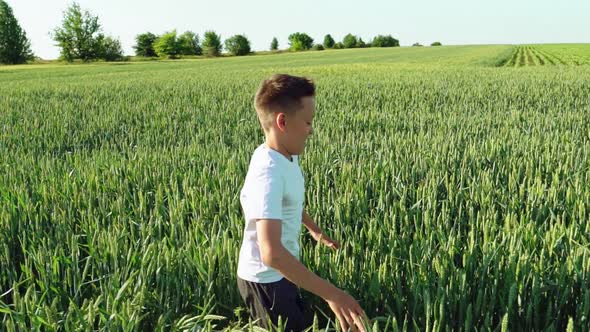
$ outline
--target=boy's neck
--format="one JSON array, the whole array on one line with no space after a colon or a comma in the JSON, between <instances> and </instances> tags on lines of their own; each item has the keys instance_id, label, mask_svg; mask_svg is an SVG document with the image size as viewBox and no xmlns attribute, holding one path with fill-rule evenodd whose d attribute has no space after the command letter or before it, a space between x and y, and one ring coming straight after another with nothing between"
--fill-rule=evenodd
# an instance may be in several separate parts
<instances>
[{"instance_id":1,"label":"boy's neck","mask_svg":"<svg viewBox=\"0 0 590 332\"><path fill-rule=\"evenodd\" d=\"M269 137L267 137L265 143L266 146L280 153L286 157L289 161L292 161L292 156L281 144Z\"/></svg>"}]
</instances>

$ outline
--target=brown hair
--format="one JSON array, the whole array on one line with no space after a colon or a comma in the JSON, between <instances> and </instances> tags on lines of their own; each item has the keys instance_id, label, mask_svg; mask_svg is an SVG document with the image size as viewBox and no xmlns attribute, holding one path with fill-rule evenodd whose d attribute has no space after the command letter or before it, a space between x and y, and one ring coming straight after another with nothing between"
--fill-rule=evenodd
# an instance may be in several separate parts
<instances>
[{"instance_id":1,"label":"brown hair","mask_svg":"<svg viewBox=\"0 0 590 332\"><path fill-rule=\"evenodd\" d=\"M285 74L275 74L268 79L264 80L259 87L255 97L255 106L258 117L262 126L265 131L271 126L272 120L272 116L277 112L283 112L291 115L302 107L301 98L311 96L315 96L315 86L312 80L304 77L298 77Z\"/></svg>"}]
</instances>

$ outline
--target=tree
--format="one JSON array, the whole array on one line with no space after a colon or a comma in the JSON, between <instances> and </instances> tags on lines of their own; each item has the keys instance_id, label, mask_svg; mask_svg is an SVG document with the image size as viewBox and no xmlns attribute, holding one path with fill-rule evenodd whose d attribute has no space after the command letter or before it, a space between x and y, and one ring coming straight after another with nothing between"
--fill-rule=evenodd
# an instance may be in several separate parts
<instances>
[{"instance_id":1,"label":"tree","mask_svg":"<svg viewBox=\"0 0 590 332\"><path fill-rule=\"evenodd\" d=\"M382 36L384 35L379 35L375 37L371 43L371 47L394 47L399 46L399 41L390 35Z\"/></svg>"},{"instance_id":2,"label":"tree","mask_svg":"<svg viewBox=\"0 0 590 332\"><path fill-rule=\"evenodd\" d=\"M64 13L64 18L61 27L57 27L54 31L54 39L58 44L61 49L61 57L69 62L75 59L81 59L84 61L88 61L96 59L100 56L101 48L104 36L101 32L101 27L98 21L98 17L93 15L86 10L83 14L79 5L75 1Z\"/></svg>"},{"instance_id":3,"label":"tree","mask_svg":"<svg viewBox=\"0 0 590 332\"><path fill-rule=\"evenodd\" d=\"M206 31L204 35L204 39L202 45L203 53L208 56L219 56L221 52L222 47L221 42L221 37L213 31Z\"/></svg>"},{"instance_id":4,"label":"tree","mask_svg":"<svg viewBox=\"0 0 590 332\"><path fill-rule=\"evenodd\" d=\"M290 34L288 38L290 47L291 50L295 51L306 50L310 49L313 45L313 38L312 38L308 35L306 33L302 33L296 32L297 33Z\"/></svg>"},{"instance_id":5,"label":"tree","mask_svg":"<svg viewBox=\"0 0 590 332\"><path fill-rule=\"evenodd\" d=\"M349 33L344 37L342 42L345 48L352 48L356 47L358 42L357 37Z\"/></svg>"},{"instance_id":6,"label":"tree","mask_svg":"<svg viewBox=\"0 0 590 332\"><path fill-rule=\"evenodd\" d=\"M357 43L356 47L360 48L364 48L367 47L366 43L362 40L363 39L359 37Z\"/></svg>"},{"instance_id":7,"label":"tree","mask_svg":"<svg viewBox=\"0 0 590 332\"><path fill-rule=\"evenodd\" d=\"M245 35L235 35L225 40L225 49L233 55L239 56L249 54L251 50L250 46L250 42Z\"/></svg>"},{"instance_id":8,"label":"tree","mask_svg":"<svg viewBox=\"0 0 590 332\"><path fill-rule=\"evenodd\" d=\"M159 57L167 57L173 59L177 58L180 52L180 48L178 43L176 30L165 33L156 40L154 44L154 49L156 53Z\"/></svg>"},{"instance_id":9,"label":"tree","mask_svg":"<svg viewBox=\"0 0 590 332\"><path fill-rule=\"evenodd\" d=\"M125 59L120 41L118 39L108 36L104 38L101 47L101 52L100 57L106 61L120 61Z\"/></svg>"},{"instance_id":10,"label":"tree","mask_svg":"<svg viewBox=\"0 0 590 332\"><path fill-rule=\"evenodd\" d=\"M271 40L270 50L272 51L276 51L278 48L278 41L276 37L273 37L272 42Z\"/></svg>"},{"instance_id":11,"label":"tree","mask_svg":"<svg viewBox=\"0 0 590 332\"><path fill-rule=\"evenodd\" d=\"M442 46L442 44L440 42L436 41L437 42L433 42L430 46Z\"/></svg>"},{"instance_id":12,"label":"tree","mask_svg":"<svg viewBox=\"0 0 590 332\"><path fill-rule=\"evenodd\" d=\"M0 0L0 63L11 64L21 64L33 59L33 55L30 49L30 42L26 36L25 32L20 26L13 14L12 8L4 1Z\"/></svg>"},{"instance_id":13,"label":"tree","mask_svg":"<svg viewBox=\"0 0 590 332\"><path fill-rule=\"evenodd\" d=\"M325 35L323 43L324 48L329 49L334 47L335 42L331 35L330 34L326 34L328 35Z\"/></svg>"},{"instance_id":14,"label":"tree","mask_svg":"<svg viewBox=\"0 0 590 332\"><path fill-rule=\"evenodd\" d=\"M424 46L417 42L412 45L414 47L419 47Z\"/></svg>"},{"instance_id":15,"label":"tree","mask_svg":"<svg viewBox=\"0 0 590 332\"><path fill-rule=\"evenodd\" d=\"M157 36L152 33L148 32L146 33L140 34L136 36L136 45L134 46L135 52L137 56L152 57L158 56L157 55L154 49L154 44L157 38Z\"/></svg>"},{"instance_id":16,"label":"tree","mask_svg":"<svg viewBox=\"0 0 590 332\"><path fill-rule=\"evenodd\" d=\"M342 42L339 42L335 43L333 48L336 49L343 49L344 47L343 43Z\"/></svg>"},{"instance_id":17,"label":"tree","mask_svg":"<svg viewBox=\"0 0 590 332\"><path fill-rule=\"evenodd\" d=\"M322 44L315 44L312 46L312 50L316 51L320 51L324 50L324 48Z\"/></svg>"},{"instance_id":18,"label":"tree","mask_svg":"<svg viewBox=\"0 0 590 332\"><path fill-rule=\"evenodd\" d=\"M202 50L199 44L199 35L191 31L187 31L178 37L179 54L184 55L202 55Z\"/></svg>"}]
</instances>

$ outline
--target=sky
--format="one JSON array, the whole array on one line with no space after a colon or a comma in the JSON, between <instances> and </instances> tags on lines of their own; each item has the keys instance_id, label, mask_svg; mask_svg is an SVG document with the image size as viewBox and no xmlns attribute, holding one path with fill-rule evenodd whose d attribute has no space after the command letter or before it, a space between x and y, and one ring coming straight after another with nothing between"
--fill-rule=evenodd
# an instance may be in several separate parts
<instances>
[{"instance_id":1,"label":"sky","mask_svg":"<svg viewBox=\"0 0 590 332\"><path fill-rule=\"evenodd\" d=\"M329 33L339 42L349 32L368 42L377 34L390 34L400 41L401 46L409 46L416 42L426 45L438 40L444 45L554 43L590 43L590 0L487 0L425 0L403 1L367 0L361 1L339 0L304 0L290 1L268 0L233 1L215 0L169 0L165 1L143 0L78 0L80 6L98 17L104 33L120 39L125 53L132 56L136 35L148 31L157 35L175 29L180 33L189 30L202 36L205 31L212 30L221 35L222 40L236 34L246 34L254 51L267 50L273 37L278 39L280 48L288 48L288 35L294 32L304 32L314 38L314 42L322 43L325 35ZM63 13L72 0L5 0L12 8L17 19L31 41L32 51L43 59L56 59L59 55L59 50L50 34L63 21Z\"/></svg>"}]
</instances>

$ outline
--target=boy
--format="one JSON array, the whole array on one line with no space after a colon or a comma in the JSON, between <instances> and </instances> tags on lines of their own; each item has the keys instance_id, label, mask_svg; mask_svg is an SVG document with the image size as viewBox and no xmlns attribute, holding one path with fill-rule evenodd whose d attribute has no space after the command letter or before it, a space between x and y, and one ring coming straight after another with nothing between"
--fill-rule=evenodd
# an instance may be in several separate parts
<instances>
[{"instance_id":1,"label":"boy","mask_svg":"<svg viewBox=\"0 0 590 332\"><path fill-rule=\"evenodd\" d=\"M254 151L240 196L240 201L245 217L246 224L238 261L237 278L239 291L253 318L263 327L269 329L268 318L276 325L280 314L287 327L287 331L301 331L311 326L313 317L300 296L298 286L318 295L326 301L338 319L344 332L350 327L354 331L365 331L362 322L367 316L354 298L307 269L299 260L299 237L302 223L314 239L335 250L339 248L339 244L324 234L303 209L304 197L304 178L298 163L298 156L303 152L306 140L312 133L312 122L315 110L315 85L310 79L281 74L277 74L262 82L255 96L255 108L265 135L265 142Z\"/></svg>"}]
</instances>

